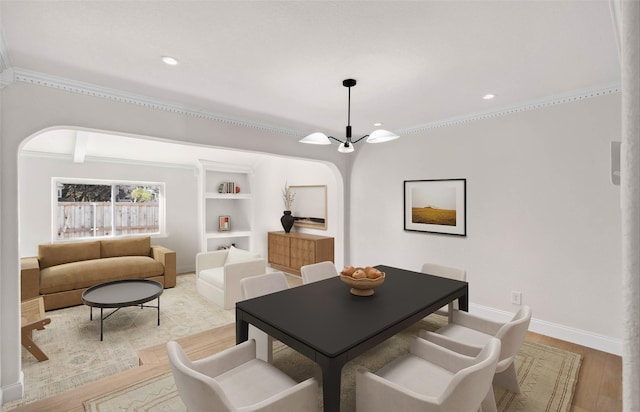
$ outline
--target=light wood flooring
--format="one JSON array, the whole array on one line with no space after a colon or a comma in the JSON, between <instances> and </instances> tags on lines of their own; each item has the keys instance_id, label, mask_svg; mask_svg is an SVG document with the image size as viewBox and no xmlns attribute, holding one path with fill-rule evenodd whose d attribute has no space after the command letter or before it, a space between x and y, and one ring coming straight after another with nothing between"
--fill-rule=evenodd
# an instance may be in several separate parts
<instances>
[{"instance_id":1,"label":"light wood flooring","mask_svg":"<svg viewBox=\"0 0 640 412\"><path fill-rule=\"evenodd\" d=\"M622 364L621 357L530 332L527 335L527 340L574 352L583 356L576 391L573 399L571 412L611 412L622 411ZM35 411L42 412L84 412L83 401L117 389L147 378L158 375L170 370L164 345L159 345L139 352L141 366L81 387L14 409L17 412ZM235 345L235 323L227 325L178 340L189 356L195 360Z\"/></svg>"},{"instance_id":2,"label":"light wood flooring","mask_svg":"<svg viewBox=\"0 0 640 412\"><path fill-rule=\"evenodd\" d=\"M528 331L526 339L532 342L536 342L582 355L582 361L575 393L572 402L571 412L615 412L622 411L622 357L553 338Z\"/></svg>"}]
</instances>

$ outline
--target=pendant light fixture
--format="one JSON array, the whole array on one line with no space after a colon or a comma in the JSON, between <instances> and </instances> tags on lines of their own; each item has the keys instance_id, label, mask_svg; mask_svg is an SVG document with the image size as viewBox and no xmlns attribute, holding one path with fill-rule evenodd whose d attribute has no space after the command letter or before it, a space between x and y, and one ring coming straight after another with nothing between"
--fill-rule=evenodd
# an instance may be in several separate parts
<instances>
[{"instance_id":1,"label":"pendant light fixture","mask_svg":"<svg viewBox=\"0 0 640 412\"><path fill-rule=\"evenodd\" d=\"M345 79L342 83L344 87L348 87L348 120L346 128L346 140L343 141L332 136L328 136L320 132L316 132L309 135L300 140L301 143L323 145L327 145L331 144L330 138L340 143L338 151L342 153L350 153L354 151L354 144L365 138L367 143L378 143L390 141L399 138L400 136L386 130L379 129L374 131L369 135L363 136L354 141L352 138L350 120L350 89L357 84L356 79Z\"/></svg>"}]
</instances>

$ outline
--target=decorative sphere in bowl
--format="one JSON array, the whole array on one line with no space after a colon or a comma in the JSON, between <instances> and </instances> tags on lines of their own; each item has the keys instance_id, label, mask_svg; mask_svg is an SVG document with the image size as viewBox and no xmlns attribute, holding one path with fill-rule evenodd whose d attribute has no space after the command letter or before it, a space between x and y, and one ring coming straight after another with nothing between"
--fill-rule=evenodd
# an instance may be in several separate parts
<instances>
[{"instance_id":1,"label":"decorative sphere in bowl","mask_svg":"<svg viewBox=\"0 0 640 412\"><path fill-rule=\"evenodd\" d=\"M346 284L351 287L350 292L351 294L359 296L370 296L375 293L373 289L383 283L385 278L385 273L371 267L365 267L365 268L349 266L344 269L340 274L340 279Z\"/></svg>"}]
</instances>

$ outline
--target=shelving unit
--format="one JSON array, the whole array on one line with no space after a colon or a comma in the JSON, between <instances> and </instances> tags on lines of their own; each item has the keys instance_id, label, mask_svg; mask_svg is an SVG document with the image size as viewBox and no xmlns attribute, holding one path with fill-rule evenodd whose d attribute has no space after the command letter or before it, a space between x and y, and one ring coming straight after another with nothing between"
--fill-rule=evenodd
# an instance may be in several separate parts
<instances>
[{"instance_id":1,"label":"shelving unit","mask_svg":"<svg viewBox=\"0 0 640 412\"><path fill-rule=\"evenodd\" d=\"M216 250L223 246L229 246L233 244L240 249L252 250L253 205L253 198L251 192L253 173L251 168L221 163L205 161L201 160L199 170L199 186L200 246L201 252ZM240 189L239 193L219 193L219 187L227 182L232 182ZM219 231L219 216L229 216L229 231Z\"/></svg>"}]
</instances>

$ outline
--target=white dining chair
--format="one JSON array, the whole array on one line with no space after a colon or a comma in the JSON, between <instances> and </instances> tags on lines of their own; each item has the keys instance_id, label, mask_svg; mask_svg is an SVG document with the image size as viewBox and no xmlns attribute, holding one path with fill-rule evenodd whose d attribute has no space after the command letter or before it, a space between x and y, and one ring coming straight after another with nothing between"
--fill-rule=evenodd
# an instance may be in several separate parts
<instances>
[{"instance_id":1,"label":"white dining chair","mask_svg":"<svg viewBox=\"0 0 640 412\"><path fill-rule=\"evenodd\" d=\"M240 286L241 300L245 300L288 289L288 283L286 277L283 272L278 271L260 275L253 276L241 279ZM254 339L256 342L256 357L265 361L271 363L273 359L273 338L263 331L257 328L253 325L249 325L249 339Z\"/></svg>"},{"instance_id":2,"label":"white dining chair","mask_svg":"<svg viewBox=\"0 0 640 412\"><path fill-rule=\"evenodd\" d=\"M454 310L452 322L434 332L423 330L419 331L419 336L427 340L449 349L468 356L475 356L487 342L493 338L501 340L501 350L493 381L496 384L514 393L521 393L517 377L514 360L525 338L530 322L532 314L531 308L525 305L507 322L497 322L461 311ZM483 404L483 412L498 410L494 401L493 405Z\"/></svg>"},{"instance_id":3,"label":"white dining chair","mask_svg":"<svg viewBox=\"0 0 640 412\"><path fill-rule=\"evenodd\" d=\"M317 263L303 266L300 268L302 279L304 284L310 283L334 277L339 275L334 263L330 261L325 261Z\"/></svg>"},{"instance_id":4,"label":"white dining chair","mask_svg":"<svg viewBox=\"0 0 640 412\"><path fill-rule=\"evenodd\" d=\"M250 340L200 360L191 361L177 342L171 340L167 344L167 351L178 393L189 412L230 411L297 411L302 412L317 411L318 385L315 379L311 378L299 383L275 367L255 357L255 340Z\"/></svg>"},{"instance_id":5,"label":"white dining chair","mask_svg":"<svg viewBox=\"0 0 640 412\"><path fill-rule=\"evenodd\" d=\"M424 263L421 269L421 272L426 274L443 277L456 280L466 281L466 270L432 263ZM458 301L456 300L451 302L446 306L437 310L435 313L442 316L446 316L451 323L451 316L452 310L458 309Z\"/></svg>"},{"instance_id":6,"label":"white dining chair","mask_svg":"<svg viewBox=\"0 0 640 412\"><path fill-rule=\"evenodd\" d=\"M494 399L491 383L500 351L500 340L491 338L482 350L474 357L466 356L417 337L413 337L409 353L389 363L374 374L360 367L356 373L356 412L416 411L437 412L467 412L478 411L485 398Z\"/></svg>"}]
</instances>

